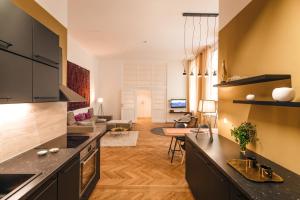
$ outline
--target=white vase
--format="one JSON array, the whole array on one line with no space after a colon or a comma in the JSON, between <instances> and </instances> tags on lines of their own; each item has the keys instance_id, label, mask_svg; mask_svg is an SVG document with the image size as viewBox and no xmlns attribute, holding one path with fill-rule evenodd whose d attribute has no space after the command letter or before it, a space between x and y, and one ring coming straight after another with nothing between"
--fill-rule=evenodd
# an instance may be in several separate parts
<instances>
[{"instance_id":1,"label":"white vase","mask_svg":"<svg viewBox=\"0 0 300 200\"><path fill-rule=\"evenodd\" d=\"M272 93L272 96L275 101L287 102L292 101L295 97L295 90L292 88L284 87L280 87L282 88L275 88Z\"/></svg>"},{"instance_id":2,"label":"white vase","mask_svg":"<svg viewBox=\"0 0 300 200\"><path fill-rule=\"evenodd\" d=\"M246 100L251 101L255 100L255 95L253 94L249 94L246 96Z\"/></svg>"}]
</instances>

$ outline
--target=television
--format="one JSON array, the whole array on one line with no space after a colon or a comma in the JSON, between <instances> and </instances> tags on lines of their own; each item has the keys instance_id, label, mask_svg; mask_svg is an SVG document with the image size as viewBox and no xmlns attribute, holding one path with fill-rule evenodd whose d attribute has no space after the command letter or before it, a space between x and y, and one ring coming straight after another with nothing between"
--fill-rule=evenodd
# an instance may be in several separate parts
<instances>
[{"instance_id":1,"label":"television","mask_svg":"<svg viewBox=\"0 0 300 200\"><path fill-rule=\"evenodd\" d=\"M173 108L186 108L186 99L171 99L170 102L170 107Z\"/></svg>"}]
</instances>

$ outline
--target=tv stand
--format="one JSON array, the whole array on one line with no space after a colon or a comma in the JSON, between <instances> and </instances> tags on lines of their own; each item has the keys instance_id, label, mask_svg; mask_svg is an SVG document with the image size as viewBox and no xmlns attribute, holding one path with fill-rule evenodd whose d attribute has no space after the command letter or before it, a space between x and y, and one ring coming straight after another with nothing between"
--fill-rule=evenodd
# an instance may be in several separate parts
<instances>
[{"instance_id":1,"label":"tv stand","mask_svg":"<svg viewBox=\"0 0 300 200\"><path fill-rule=\"evenodd\" d=\"M183 111L178 111L170 110L169 113L172 114L193 114L191 112Z\"/></svg>"}]
</instances>

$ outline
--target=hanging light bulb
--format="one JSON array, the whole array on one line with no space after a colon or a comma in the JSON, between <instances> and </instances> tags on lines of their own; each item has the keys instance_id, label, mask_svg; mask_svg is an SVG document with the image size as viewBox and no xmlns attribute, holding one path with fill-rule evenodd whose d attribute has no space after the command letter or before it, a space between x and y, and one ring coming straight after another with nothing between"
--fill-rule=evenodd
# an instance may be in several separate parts
<instances>
[{"instance_id":1,"label":"hanging light bulb","mask_svg":"<svg viewBox=\"0 0 300 200\"><path fill-rule=\"evenodd\" d=\"M198 77L202 77L201 71L199 69L198 76Z\"/></svg>"},{"instance_id":2,"label":"hanging light bulb","mask_svg":"<svg viewBox=\"0 0 300 200\"><path fill-rule=\"evenodd\" d=\"M207 70L206 69L205 76L206 77L210 76L209 75Z\"/></svg>"},{"instance_id":3,"label":"hanging light bulb","mask_svg":"<svg viewBox=\"0 0 300 200\"><path fill-rule=\"evenodd\" d=\"M213 75L213 76L217 76L217 74L216 70L214 70Z\"/></svg>"},{"instance_id":4,"label":"hanging light bulb","mask_svg":"<svg viewBox=\"0 0 300 200\"><path fill-rule=\"evenodd\" d=\"M192 72L191 70L190 76L194 76L193 70Z\"/></svg>"},{"instance_id":5,"label":"hanging light bulb","mask_svg":"<svg viewBox=\"0 0 300 200\"><path fill-rule=\"evenodd\" d=\"M187 75L185 68L184 69L183 75Z\"/></svg>"}]
</instances>

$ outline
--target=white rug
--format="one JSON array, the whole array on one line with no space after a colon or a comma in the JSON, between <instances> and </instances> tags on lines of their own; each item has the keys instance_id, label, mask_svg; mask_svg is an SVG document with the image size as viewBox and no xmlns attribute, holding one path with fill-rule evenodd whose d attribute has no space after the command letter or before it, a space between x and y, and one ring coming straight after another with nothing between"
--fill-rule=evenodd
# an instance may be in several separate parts
<instances>
[{"instance_id":1,"label":"white rug","mask_svg":"<svg viewBox=\"0 0 300 200\"><path fill-rule=\"evenodd\" d=\"M121 134L113 135L109 133L111 132L106 133L101 139L100 142L102 147L125 147L136 146L137 144L138 137L139 133L138 131L128 131L128 134Z\"/></svg>"}]
</instances>

